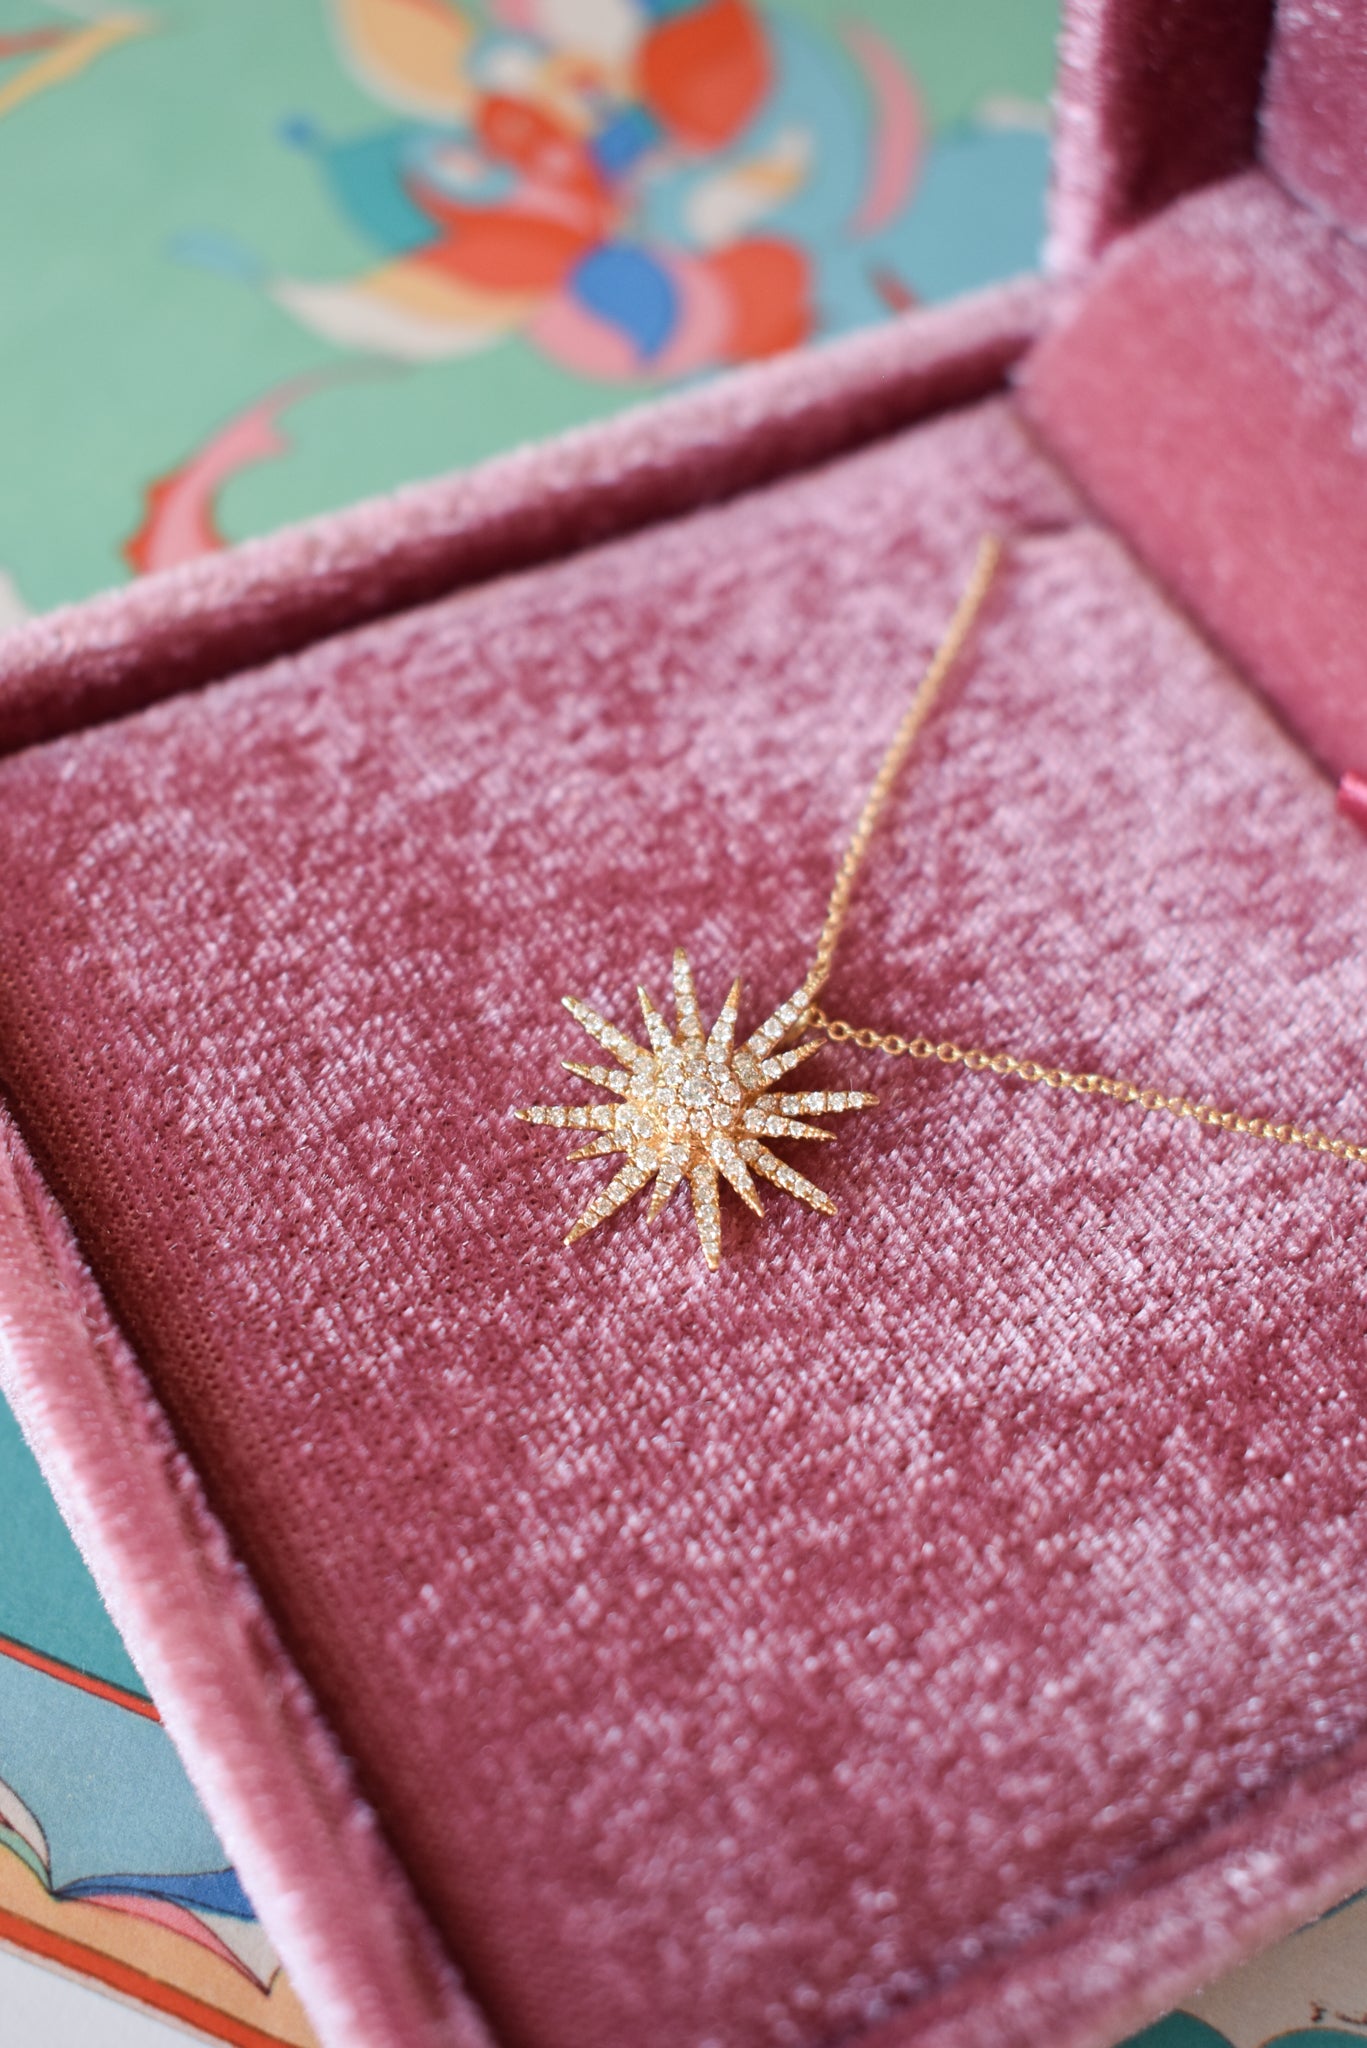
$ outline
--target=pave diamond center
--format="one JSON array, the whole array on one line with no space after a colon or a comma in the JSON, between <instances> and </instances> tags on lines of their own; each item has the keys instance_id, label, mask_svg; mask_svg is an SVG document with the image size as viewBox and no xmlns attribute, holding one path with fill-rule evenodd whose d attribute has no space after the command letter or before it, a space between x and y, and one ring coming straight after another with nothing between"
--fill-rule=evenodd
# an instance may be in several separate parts
<instances>
[{"instance_id":1,"label":"pave diamond center","mask_svg":"<svg viewBox=\"0 0 1367 2048\"><path fill-rule=\"evenodd\" d=\"M733 1132L739 1127L747 1095L727 1063L708 1056L703 1048L684 1047L658 1056L651 1064L653 1070L634 1079L626 1099L639 1135L651 1138L660 1154L689 1141L706 1144L714 1132Z\"/></svg>"}]
</instances>

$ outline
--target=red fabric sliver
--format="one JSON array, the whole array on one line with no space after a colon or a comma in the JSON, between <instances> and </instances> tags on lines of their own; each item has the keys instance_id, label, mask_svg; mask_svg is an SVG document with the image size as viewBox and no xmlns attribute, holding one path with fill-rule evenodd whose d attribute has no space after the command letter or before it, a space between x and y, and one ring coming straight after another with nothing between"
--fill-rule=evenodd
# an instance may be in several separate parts
<instances>
[{"instance_id":1,"label":"red fabric sliver","mask_svg":"<svg viewBox=\"0 0 1367 2048\"><path fill-rule=\"evenodd\" d=\"M1338 809L1367 832L1367 776L1350 770L1343 774L1338 784L1337 797Z\"/></svg>"}]
</instances>

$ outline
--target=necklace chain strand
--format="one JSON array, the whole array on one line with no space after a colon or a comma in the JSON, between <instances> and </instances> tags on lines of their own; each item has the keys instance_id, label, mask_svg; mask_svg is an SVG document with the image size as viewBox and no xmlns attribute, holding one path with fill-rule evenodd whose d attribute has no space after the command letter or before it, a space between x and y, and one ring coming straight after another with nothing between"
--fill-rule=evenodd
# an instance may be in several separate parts
<instances>
[{"instance_id":1,"label":"necklace chain strand","mask_svg":"<svg viewBox=\"0 0 1367 2048\"><path fill-rule=\"evenodd\" d=\"M961 1065L970 1073L988 1072L1083 1095L1096 1095L1149 1112L1161 1112L1212 1127L1326 1154L1351 1162L1367 1162L1367 1145L1330 1136L1318 1130L1228 1110L1125 1080L1088 1072L1076 1072L1005 1052L992 1053L923 1037L909 1039L829 1018L816 1006L809 1014L809 1026L835 1043L851 1043L895 1057L938 1061L946 1066Z\"/></svg>"},{"instance_id":2,"label":"necklace chain strand","mask_svg":"<svg viewBox=\"0 0 1367 2048\"><path fill-rule=\"evenodd\" d=\"M884 756L839 867L811 969L803 988L813 1001L828 980L836 948L846 920L853 887L868 850L868 846L899 771L920 732L981 611L1002 557L1002 543L996 535L987 535L980 544L973 571L949 625L924 674Z\"/></svg>"},{"instance_id":3,"label":"necklace chain strand","mask_svg":"<svg viewBox=\"0 0 1367 2048\"><path fill-rule=\"evenodd\" d=\"M814 1001L829 978L854 886L874 831L896 779L980 613L1002 557L1002 541L990 534L981 542L974 569L950 623L885 754L840 865L804 994L812 1000L804 1024L834 1043L849 1043L893 1057L927 1060L1085 1096L1096 1096L1149 1113L1161 1113L1210 1127L1331 1156L1346 1162L1367 1163L1367 1143L1331 1136L1315 1128L1227 1109L1117 1077L1067 1069L1003 1051L993 1053L927 1037L907 1037L829 1017Z\"/></svg>"}]
</instances>

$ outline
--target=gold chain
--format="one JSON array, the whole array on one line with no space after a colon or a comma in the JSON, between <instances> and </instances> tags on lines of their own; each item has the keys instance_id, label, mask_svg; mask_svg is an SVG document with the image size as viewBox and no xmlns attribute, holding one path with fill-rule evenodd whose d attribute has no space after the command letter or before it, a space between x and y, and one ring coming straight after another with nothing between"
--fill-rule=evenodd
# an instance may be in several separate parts
<instances>
[{"instance_id":1,"label":"gold chain","mask_svg":"<svg viewBox=\"0 0 1367 2048\"><path fill-rule=\"evenodd\" d=\"M852 890L873 833L899 771L921 729L978 616L1002 556L1002 543L990 534L981 541L972 574L944 636L918 686L880 766L839 867L811 969L803 988L814 1000L828 980L835 951L847 917Z\"/></svg>"},{"instance_id":2,"label":"gold chain","mask_svg":"<svg viewBox=\"0 0 1367 2048\"><path fill-rule=\"evenodd\" d=\"M1161 1112L1209 1126L1354 1161L1367 1161L1367 1146L1287 1122L1277 1122L1177 1096L1129 1081L1087 1072L1076 1072L1006 1053L963 1048L951 1041L938 1042L922 1037L909 1039L829 1018L816 1006L809 1014L808 1025L836 1043L848 1042L895 1057L936 1060L947 1066L961 1065L970 1073L988 1072L1083 1095L1096 1095L1149 1112Z\"/></svg>"},{"instance_id":3,"label":"gold chain","mask_svg":"<svg viewBox=\"0 0 1367 2048\"><path fill-rule=\"evenodd\" d=\"M814 1000L829 978L836 948L846 920L853 887L873 833L897 775L975 623L1001 560L1002 544L994 535L981 542L974 569L946 632L883 759L837 873L820 939L804 991L812 1000L804 1025L838 1044L847 1042L894 1057L928 1060L1086 1096L1092 1096L1216 1128L1353 1162L1367 1162L1367 1142L1354 1142L1287 1121L1254 1116L1118 1078L1067 1069L1003 1051L992 1053L926 1037L908 1038L828 1017Z\"/></svg>"}]
</instances>

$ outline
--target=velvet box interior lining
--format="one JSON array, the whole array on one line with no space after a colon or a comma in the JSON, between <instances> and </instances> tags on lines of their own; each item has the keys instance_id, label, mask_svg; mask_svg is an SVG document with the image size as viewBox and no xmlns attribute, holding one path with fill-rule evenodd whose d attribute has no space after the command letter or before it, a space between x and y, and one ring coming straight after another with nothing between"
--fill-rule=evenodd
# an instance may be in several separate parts
<instances>
[{"instance_id":1,"label":"velvet box interior lining","mask_svg":"<svg viewBox=\"0 0 1367 2048\"><path fill-rule=\"evenodd\" d=\"M712 1006L743 963L759 1012L800 979L845 828L986 528L1017 535L1001 590L878 846L829 995L835 1008L1367 1128L1354 1031L1367 995L1359 928L1367 853L1301 752L1101 532L999 399L941 417L802 478L329 642L234 681L13 757L3 768L5 1077L18 1113L226 1530L497 2039L511 2043L831 2041L923 2003L970 1964L1061 1922L1361 1735L1357 1663L1344 1610L1360 1583L1361 1190L1350 1173L1271 1149L832 1050L822 1072L884 1094L811 1168L840 1198L832 1223L773 1195L763 1224L728 1211L724 1270L706 1275L682 1200L650 1235L638 1210L571 1254L558 1241L603 1166L564 1167L564 1141L508 1121L512 1104L565 1095L558 1059L583 1052L555 1000L569 986L620 1018L684 940Z\"/></svg>"},{"instance_id":2,"label":"velvet box interior lining","mask_svg":"<svg viewBox=\"0 0 1367 2048\"><path fill-rule=\"evenodd\" d=\"M1012 537L1006 573L877 842L828 996L841 1014L1090 1066L1363 1135L1364 848L1289 723L1334 767L1361 756L1343 593L1363 502L1361 252L1259 172L1183 201L1119 247L1026 365L1022 400L967 396L1010 351L982 338L926 375L927 416L759 483L603 543L252 663L273 600L237 613L238 674L197 691L193 631L178 695L141 711L156 661L56 626L8 670L7 715L107 722L13 752L0 767L0 1068L15 1116L133 1352L125 1351L20 1157L5 1247L9 1336L54 1374L19 1379L80 1493L95 1466L74 1339L12 1248L41 1242L128 1417L125 1465L170 1470L180 1509L126 1492L86 1533L170 1593L185 1549L209 1557L244 1658L240 1682L190 1608L143 1624L233 1852L279 1914L313 2005L337 2040L663 2048L1079 2040L1343 1888L1362 1865L1365 1377L1361 1178L1319 1160L1071 1099L830 1050L808 1072L883 1098L798 1159L839 1201L829 1222L770 1192L762 1223L728 1206L722 1273L704 1271L682 1194L651 1233L639 1204L573 1253L558 1240L605 1170L508 1112L571 1093L559 1059L594 1057L556 1003L568 988L628 1025L637 981L663 995L671 947L687 943L709 1008L743 969L754 1022L802 976L850 819L988 527ZM1244 430L1251 405L1299 439L1308 505L1268 488L1269 443Z\"/></svg>"}]
</instances>

